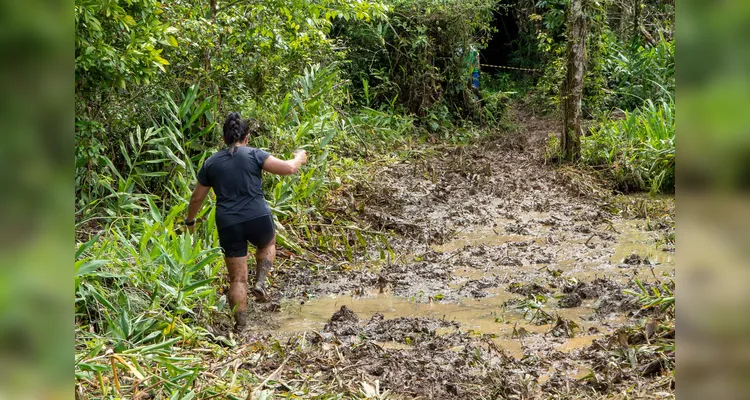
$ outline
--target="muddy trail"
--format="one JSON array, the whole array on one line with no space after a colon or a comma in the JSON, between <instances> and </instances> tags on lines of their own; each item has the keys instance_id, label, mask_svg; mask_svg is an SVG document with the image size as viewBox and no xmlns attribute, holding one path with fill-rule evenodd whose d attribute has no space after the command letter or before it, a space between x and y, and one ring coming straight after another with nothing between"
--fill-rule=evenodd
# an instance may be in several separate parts
<instances>
[{"instance_id":1,"label":"muddy trail","mask_svg":"<svg viewBox=\"0 0 750 400\"><path fill-rule=\"evenodd\" d=\"M658 218L630 218L613 206L612 195L582 174L544 164L544 140L560 128L553 120L515 109L516 132L500 134L466 147L432 146L425 157L380 168L371 183L355 185L341 200L339 207L358 210L356 218L374 230L388 230L393 255L380 259L364 253L356 261L322 269L306 265L274 271L272 290L280 301L272 314L267 306L253 306L251 327L241 335L246 349L282 342L284 350L277 355L241 364L259 375L274 374L274 380L264 387L270 392L290 392L294 381L312 380L323 383L319 393L343 393L348 396L388 392L388 398L460 399L501 398L595 398L613 396L656 398L673 397L673 351L660 344L675 336L663 323L669 317L657 309L643 309L635 296L624 291L638 291L637 278L647 290L663 285L672 288L675 268L674 249L665 238L673 231L673 214L666 212ZM643 197L636 196L619 202L643 203ZM668 209L673 209L672 199L661 199Z\"/></svg>"}]
</instances>

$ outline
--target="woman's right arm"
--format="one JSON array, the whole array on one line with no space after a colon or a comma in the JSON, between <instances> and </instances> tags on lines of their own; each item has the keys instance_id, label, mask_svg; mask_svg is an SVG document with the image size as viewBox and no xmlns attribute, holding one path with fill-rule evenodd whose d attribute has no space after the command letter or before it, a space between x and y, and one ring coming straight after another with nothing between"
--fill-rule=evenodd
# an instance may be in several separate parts
<instances>
[{"instance_id":1,"label":"woman's right arm","mask_svg":"<svg viewBox=\"0 0 750 400\"><path fill-rule=\"evenodd\" d=\"M297 172L301 165L306 164L307 160L306 150L297 151L294 158L290 160L281 160L273 156L269 156L265 161L262 168L268 172L279 175L291 175Z\"/></svg>"}]
</instances>

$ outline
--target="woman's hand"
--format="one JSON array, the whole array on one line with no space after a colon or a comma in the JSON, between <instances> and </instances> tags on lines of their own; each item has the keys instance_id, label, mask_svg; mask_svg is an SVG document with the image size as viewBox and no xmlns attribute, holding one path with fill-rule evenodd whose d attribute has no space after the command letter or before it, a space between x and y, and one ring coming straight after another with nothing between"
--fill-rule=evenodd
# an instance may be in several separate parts
<instances>
[{"instance_id":1,"label":"woman's hand","mask_svg":"<svg viewBox=\"0 0 750 400\"><path fill-rule=\"evenodd\" d=\"M199 211L202 206L207 195L211 187L203 185L199 182L196 186L191 196L187 215L185 222L187 229L190 233L193 233L195 229L196 218ZM187 225L187 221L193 221L192 225Z\"/></svg>"},{"instance_id":2,"label":"woman's hand","mask_svg":"<svg viewBox=\"0 0 750 400\"><path fill-rule=\"evenodd\" d=\"M299 149L294 152L295 158L299 159L301 165L305 165L307 162L307 155L306 150L300 149Z\"/></svg>"}]
</instances>

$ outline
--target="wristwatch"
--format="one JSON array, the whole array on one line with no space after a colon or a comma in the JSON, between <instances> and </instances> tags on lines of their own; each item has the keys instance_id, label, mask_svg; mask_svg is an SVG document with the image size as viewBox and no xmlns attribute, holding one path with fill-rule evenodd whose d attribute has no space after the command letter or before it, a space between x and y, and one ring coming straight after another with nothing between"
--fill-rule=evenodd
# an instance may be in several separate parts
<instances>
[{"instance_id":1,"label":"wristwatch","mask_svg":"<svg viewBox=\"0 0 750 400\"><path fill-rule=\"evenodd\" d=\"M195 224L196 220L194 218L192 221L188 221L187 218L184 220L184 224L187 226L193 226Z\"/></svg>"}]
</instances>

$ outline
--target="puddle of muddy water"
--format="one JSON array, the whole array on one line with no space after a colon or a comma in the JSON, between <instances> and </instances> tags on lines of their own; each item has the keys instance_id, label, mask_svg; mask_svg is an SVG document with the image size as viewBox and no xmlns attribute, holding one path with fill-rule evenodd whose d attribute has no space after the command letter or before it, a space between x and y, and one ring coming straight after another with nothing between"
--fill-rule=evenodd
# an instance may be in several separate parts
<instances>
[{"instance_id":1,"label":"puddle of muddy water","mask_svg":"<svg viewBox=\"0 0 750 400\"><path fill-rule=\"evenodd\" d=\"M577 336L570 338L563 343L555 347L557 350L566 353L568 353L574 350L581 349L587 347L592 344L594 340L603 338L605 336L602 334L595 334L589 335Z\"/></svg>"},{"instance_id":2,"label":"puddle of muddy water","mask_svg":"<svg viewBox=\"0 0 750 400\"><path fill-rule=\"evenodd\" d=\"M621 263L623 259L632 254L634 254L658 264L674 266L674 254L660 250L656 244L658 238L655 234L645 231L639 226L639 222L631 220L625 220L614 225L618 232L620 232L617 243L614 248L614 252L609 261L614 264Z\"/></svg>"},{"instance_id":3,"label":"puddle of muddy water","mask_svg":"<svg viewBox=\"0 0 750 400\"><path fill-rule=\"evenodd\" d=\"M523 355L522 342L513 337L513 330L523 328L530 334L545 334L553 327L549 324L543 325L535 325L526 320L521 312L511 309L503 310L503 303L518 296L498 288L492 290L493 296L480 299L463 299L458 302L444 302L434 301L430 303L415 302L408 299L385 294L373 295L366 297L342 296L313 299L303 304L285 304L277 321L280 326L277 331L290 333L311 330L321 330L334 312L345 306L357 314L362 323L377 313L382 313L386 320L402 317L424 317L460 322L462 332L472 331L477 334L487 334L494 335L494 341L512 356L520 359ZM594 313L592 302L586 301L581 307L562 309L547 309L565 319L575 321L584 332L592 323L587 319ZM406 343L380 343L385 348L410 348ZM436 333L441 335L456 331L452 328L439 328ZM588 339L580 339L570 345L570 349L576 348Z\"/></svg>"},{"instance_id":4,"label":"puddle of muddy water","mask_svg":"<svg viewBox=\"0 0 750 400\"><path fill-rule=\"evenodd\" d=\"M526 212L518 216L518 220L503 218L496 219L492 227L477 227L459 232L456 238L448 242L441 245L432 246L434 250L441 252L450 252L458 250L468 246L477 246L482 245L497 246L507 243L512 243L523 242L532 240L540 244L544 243L543 234L548 229L532 224L530 235L514 234L506 231L506 227L512 224L530 224L535 220L549 217L549 213L535 212Z\"/></svg>"},{"instance_id":5,"label":"puddle of muddy water","mask_svg":"<svg viewBox=\"0 0 750 400\"><path fill-rule=\"evenodd\" d=\"M521 340L517 339L503 338L492 338L493 342L501 348L505 350L507 354L514 358L518 360L522 359L524 355L523 346Z\"/></svg>"},{"instance_id":6,"label":"puddle of muddy water","mask_svg":"<svg viewBox=\"0 0 750 400\"><path fill-rule=\"evenodd\" d=\"M303 305L295 304L288 304L283 307L284 312L279 321L281 325L279 330L290 332L321 329L333 313L345 305L354 312L362 319L368 319L376 313L382 313L386 319L402 317L424 317L458 321L462 326L462 330L466 331L471 329L483 333L500 333L500 326L505 325L494 321L502 316L502 303L518 296L505 292L501 292L494 296L481 299L464 299L457 303L436 301L430 302L415 302L408 299L387 294L372 295L368 297L343 296L318 298L310 300ZM512 318L520 319L521 315L516 313ZM511 313L506 311L505 318L510 318Z\"/></svg>"}]
</instances>

